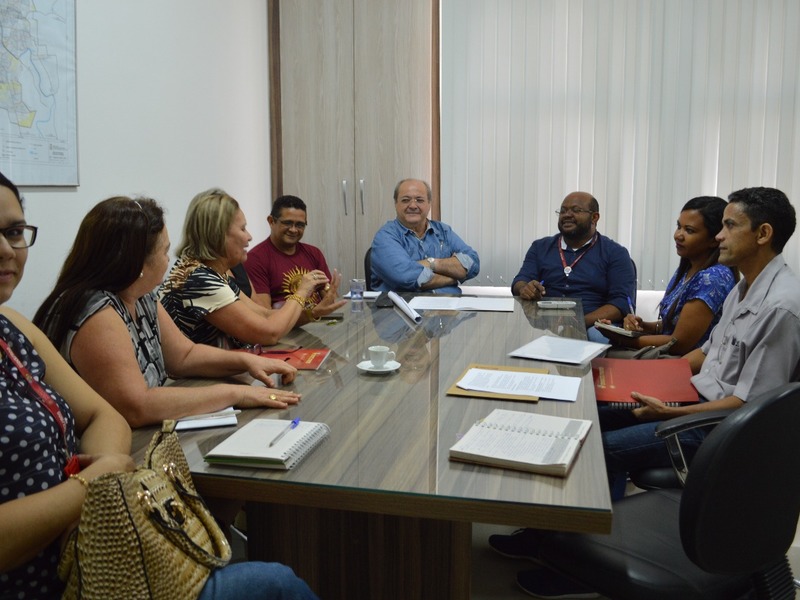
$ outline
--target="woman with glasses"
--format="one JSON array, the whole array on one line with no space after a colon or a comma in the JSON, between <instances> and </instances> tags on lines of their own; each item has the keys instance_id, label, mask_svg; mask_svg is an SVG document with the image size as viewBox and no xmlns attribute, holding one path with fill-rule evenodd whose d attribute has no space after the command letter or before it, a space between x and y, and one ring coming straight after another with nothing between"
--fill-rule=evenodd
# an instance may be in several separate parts
<instances>
[{"instance_id":1,"label":"woman with glasses","mask_svg":"<svg viewBox=\"0 0 800 600\"><path fill-rule=\"evenodd\" d=\"M237 201L221 189L213 188L197 195L190 203L185 220L182 240L177 250L178 259L158 292L161 303L183 333L195 342L225 348L246 348L256 345L274 345L295 326L302 317L313 309L312 296L330 290L332 281L321 270L313 269L300 278L295 292L287 297L280 309L270 310L258 304L241 292L231 273L231 269L246 260L248 247L252 237L247 230L245 217Z\"/></svg>"},{"instance_id":2,"label":"woman with glasses","mask_svg":"<svg viewBox=\"0 0 800 600\"><path fill-rule=\"evenodd\" d=\"M297 370L283 362L243 352L231 352L194 343L183 335L158 301L154 290L162 280L168 265L170 243L161 208L152 199L116 197L98 203L84 218L53 290L36 313L34 322L45 331L64 357L92 388L110 401L132 426L136 427L191 415L212 412L231 406L284 408L299 401L297 393L265 387L228 384L189 388L174 386L162 387L168 377L223 377L245 372L269 386L274 385L268 375L279 372L286 383L293 380Z\"/></svg>"},{"instance_id":3,"label":"woman with glasses","mask_svg":"<svg viewBox=\"0 0 800 600\"><path fill-rule=\"evenodd\" d=\"M124 419L69 367L43 333L17 312L2 305L0 309L0 465L0 576L0 598L60 598L63 587L57 576L60 540L79 519L85 494L84 483L104 473L134 470L134 464L129 455L131 439L130 430ZM36 228L26 224L18 188L0 173L0 304L7 302L22 278L28 253L36 238Z\"/></svg>"}]
</instances>

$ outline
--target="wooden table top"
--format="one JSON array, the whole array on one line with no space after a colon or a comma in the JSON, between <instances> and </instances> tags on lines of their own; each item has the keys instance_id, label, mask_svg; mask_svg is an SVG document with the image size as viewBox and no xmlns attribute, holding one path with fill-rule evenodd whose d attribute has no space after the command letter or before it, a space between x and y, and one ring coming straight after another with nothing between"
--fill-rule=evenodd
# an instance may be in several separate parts
<instances>
[{"instance_id":1,"label":"wooden table top","mask_svg":"<svg viewBox=\"0 0 800 600\"><path fill-rule=\"evenodd\" d=\"M208 496L400 515L602 533L610 531L611 509L590 365L577 366L510 358L508 353L548 331L566 337L586 338L580 304L573 310L541 310L533 303L515 300L514 313L425 311L421 325L413 325L394 308L379 309L367 302L363 313L352 313L346 305L343 320L313 323L291 332L284 342L305 347L329 347L333 351L318 371L301 371L292 386L304 395L300 404L285 410L245 410L239 416L240 426L253 418L301 419L328 423L331 436L291 472L207 465L201 455L232 433L232 427L180 433L198 490ZM496 408L590 419L595 423L568 477L560 478L449 461L448 450L475 422ZM583 377L578 402L515 402L451 396L445 393L471 363L549 368L552 373ZM401 367L391 374L365 374L356 368L357 363L367 358L367 347L383 343L395 351ZM141 450L155 428L145 428L134 433L134 448Z\"/></svg>"}]
</instances>

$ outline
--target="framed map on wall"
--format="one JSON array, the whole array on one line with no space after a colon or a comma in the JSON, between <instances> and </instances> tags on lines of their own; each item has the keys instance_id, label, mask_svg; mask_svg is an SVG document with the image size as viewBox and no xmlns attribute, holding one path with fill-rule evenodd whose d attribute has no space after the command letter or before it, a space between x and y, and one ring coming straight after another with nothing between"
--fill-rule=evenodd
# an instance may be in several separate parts
<instances>
[{"instance_id":1,"label":"framed map on wall","mask_svg":"<svg viewBox=\"0 0 800 600\"><path fill-rule=\"evenodd\" d=\"M3 0L0 4L0 118L0 171L17 184L23 186L78 186L75 15L75 0Z\"/></svg>"}]
</instances>

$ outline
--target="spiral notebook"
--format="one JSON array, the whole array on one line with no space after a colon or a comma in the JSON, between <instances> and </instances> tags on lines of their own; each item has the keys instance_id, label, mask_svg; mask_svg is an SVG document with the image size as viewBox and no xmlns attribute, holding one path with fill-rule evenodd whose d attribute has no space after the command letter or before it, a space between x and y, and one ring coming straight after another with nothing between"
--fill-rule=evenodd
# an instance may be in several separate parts
<instances>
[{"instance_id":1,"label":"spiral notebook","mask_svg":"<svg viewBox=\"0 0 800 600\"><path fill-rule=\"evenodd\" d=\"M596 399L601 405L619 409L630 409L639 407L640 403L631 397L631 392L636 391L659 399L669 406L681 406L699 402L699 395L691 382L692 372L688 360L684 358L662 359L645 359L639 360L604 358L595 358L592 362L592 370Z\"/></svg>"},{"instance_id":2,"label":"spiral notebook","mask_svg":"<svg viewBox=\"0 0 800 600\"><path fill-rule=\"evenodd\" d=\"M256 419L243 426L215 447L204 456L206 462L212 464L285 470L292 469L323 441L328 437L330 430L326 424L312 422L300 421L295 428L289 430L271 447L271 442L291 425L292 421L271 419Z\"/></svg>"},{"instance_id":3,"label":"spiral notebook","mask_svg":"<svg viewBox=\"0 0 800 600\"><path fill-rule=\"evenodd\" d=\"M500 409L495 409L487 417L473 425L450 450L450 460L494 466L563 477L567 475L591 427L592 421Z\"/></svg>"}]
</instances>

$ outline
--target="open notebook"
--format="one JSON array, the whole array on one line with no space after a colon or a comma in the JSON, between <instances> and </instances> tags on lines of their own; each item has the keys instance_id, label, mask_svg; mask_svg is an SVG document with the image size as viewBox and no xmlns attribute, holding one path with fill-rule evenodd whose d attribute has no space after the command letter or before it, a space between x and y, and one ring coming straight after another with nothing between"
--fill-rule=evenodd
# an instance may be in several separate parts
<instances>
[{"instance_id":1,"label":"open notebook","mask_svg":"<svg viewBox=\"0 0 800 600\"><path fill-rule=\"evenodd\" d=\"M473 425L470 429L450 450L450 459L460 461L565 477L569 471L591 427L591 421L500 409L495 409L487 417Z\"/></svg>"},{"instance_id":2,"label":"open notebook","mask_svg":"<svg viewBox=\"0 0 800 600\"><path fill-rule=\"evenodd\" d=\"M256 419L243 426L205 455L206 462L213 464L288 470L294 467L329 435L330 431L329 427L323 423L300 421L295 428L287 430L293 421L270 419ZM277 438L283 431L287 432L271 447L269 443Z\"/></svg>"}]
</instances>

